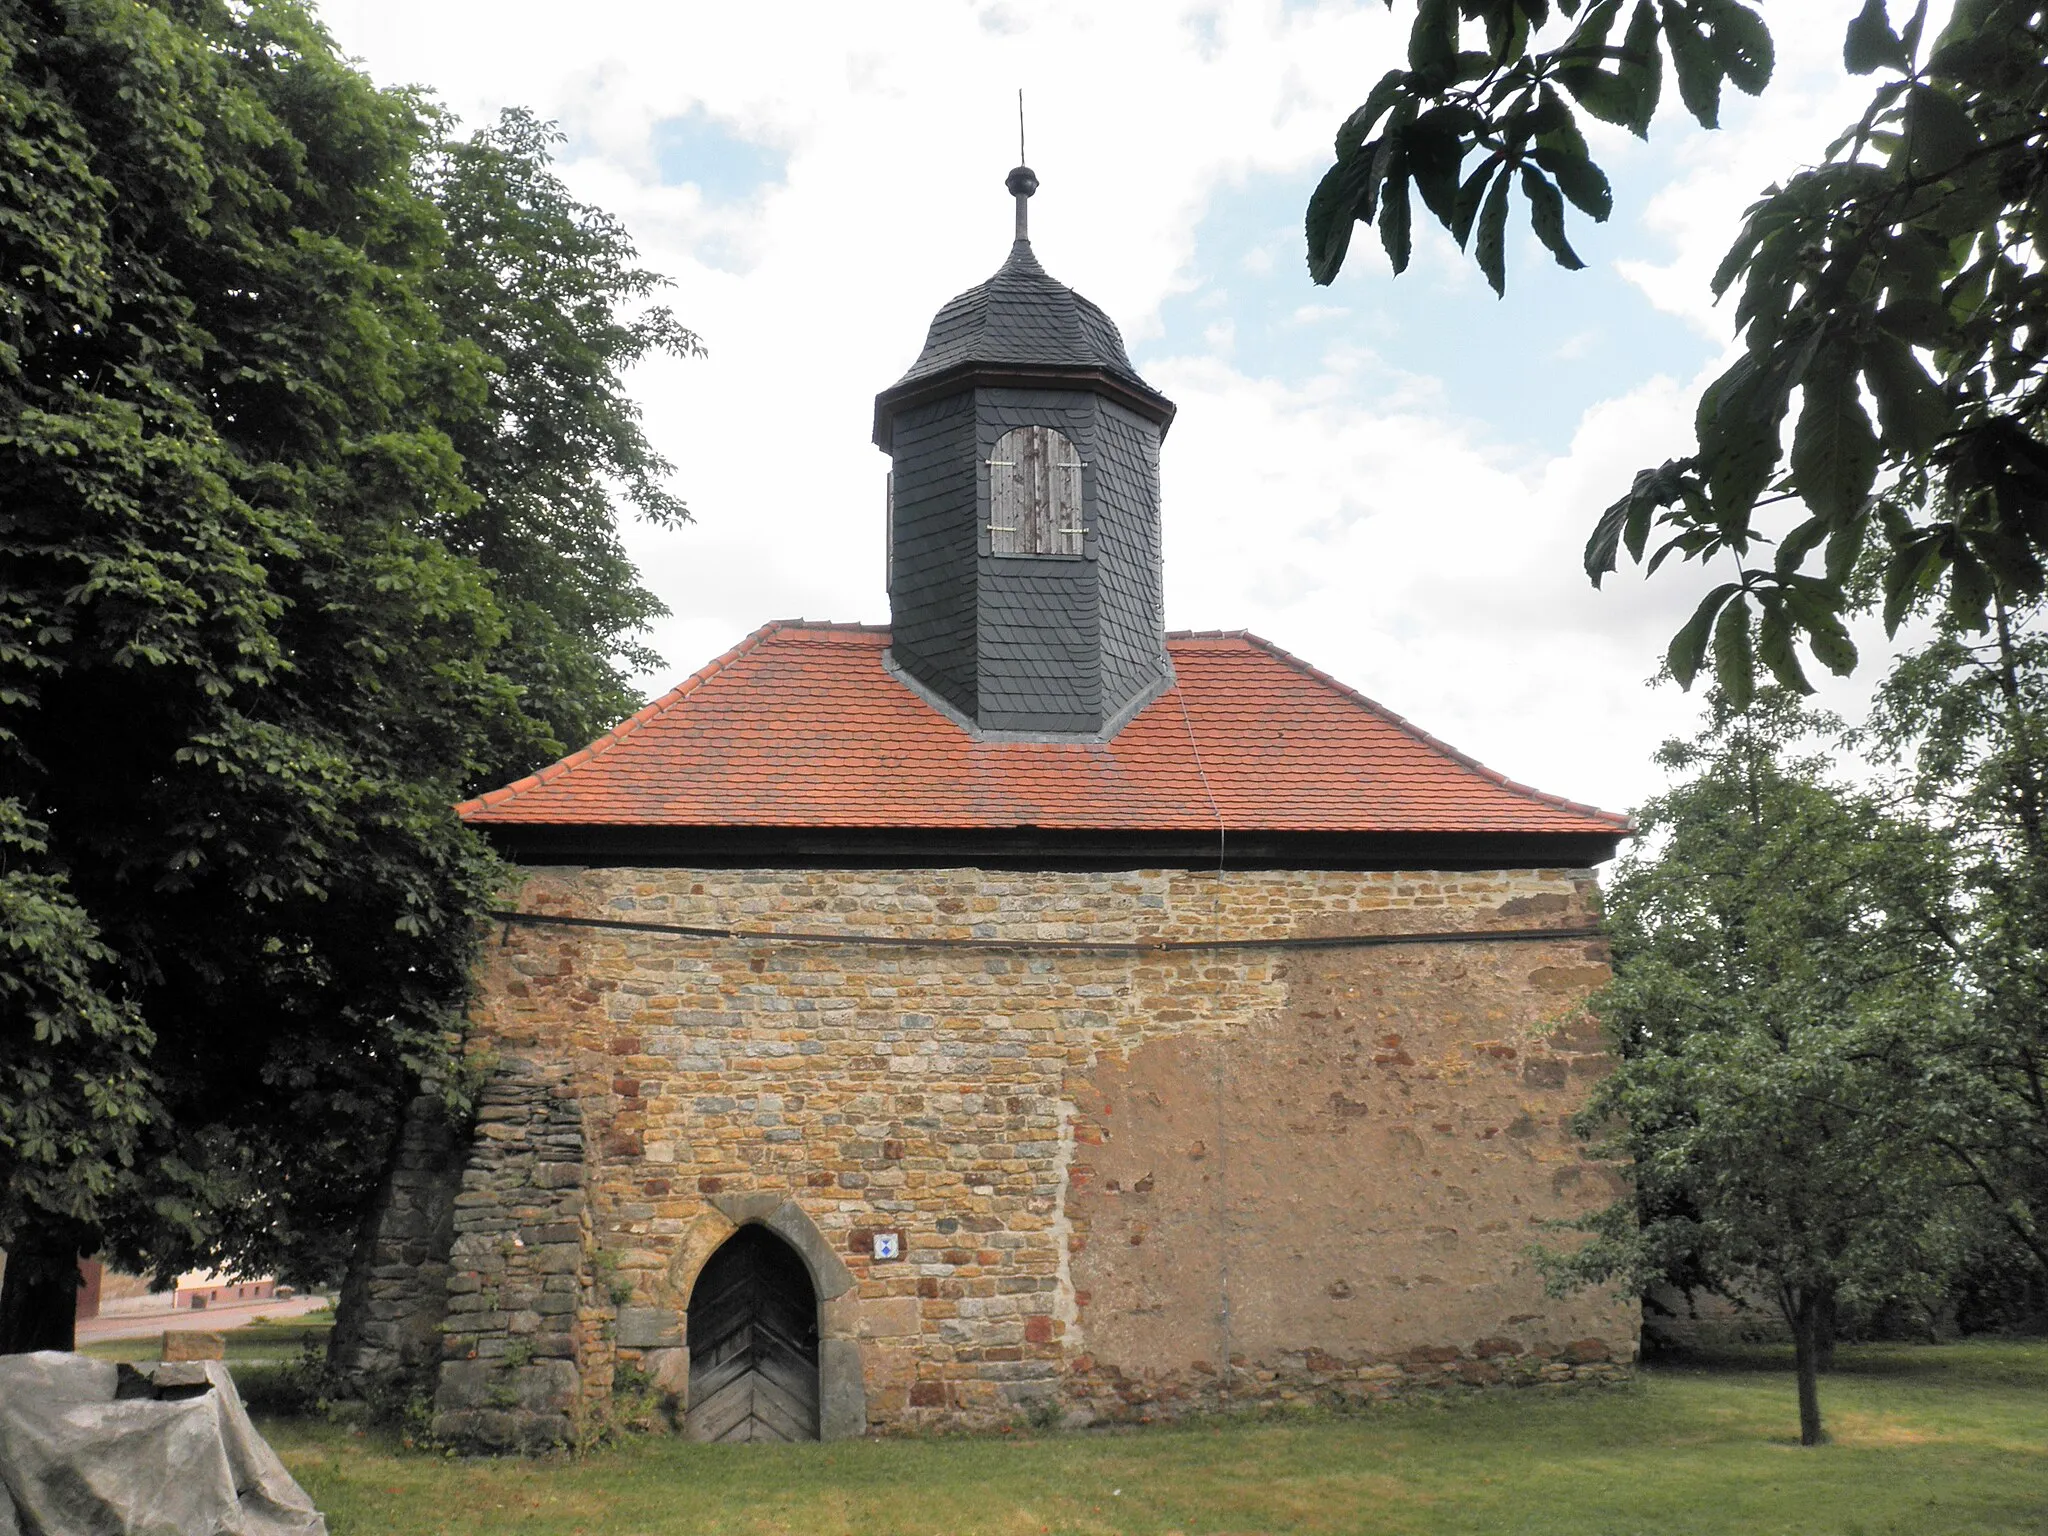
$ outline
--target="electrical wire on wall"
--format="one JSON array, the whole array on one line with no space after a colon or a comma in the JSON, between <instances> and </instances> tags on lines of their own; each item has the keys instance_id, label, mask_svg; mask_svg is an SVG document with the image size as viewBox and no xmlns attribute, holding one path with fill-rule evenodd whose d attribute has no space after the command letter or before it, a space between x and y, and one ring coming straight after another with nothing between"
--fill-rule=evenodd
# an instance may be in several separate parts
<instances>
[{"instance_id":1,"label":"electrical wire on wall","mask_svg":"<svg viewBox=\"0 0 2048 1536\"><path fill-rule=\"evenodd\" d=\"M488 918L512 927L562 927L664 936L686 940L865 948L874 947L1005 952L1150 955L1159 953L1318 950L1477 943L1540 942L1607 937L1599 926L1439 930L1290 937L1275 936L1176 940L1010 939L975 936L920 935L821 930L753 930L711 925L690 925L500 909L489 912Z\"/></svg>"}]
</instances>

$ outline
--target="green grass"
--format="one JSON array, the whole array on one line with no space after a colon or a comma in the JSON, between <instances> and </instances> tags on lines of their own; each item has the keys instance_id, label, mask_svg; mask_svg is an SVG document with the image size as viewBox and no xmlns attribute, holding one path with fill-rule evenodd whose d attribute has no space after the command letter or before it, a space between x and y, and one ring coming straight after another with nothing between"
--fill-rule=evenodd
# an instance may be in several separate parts
<instances>
[{"instance_id":1,"label":"green grass","mask_svg":"<svg viewBox=\"0 0 2048 1536\"><path fill-rule=\"evenodd\" d=\"M225 1358L231 1369L241 1366L296 1362L308 1342L324 1345L334 1320L332 1311L323 1309L284 1319L258 1319L224 1331ZM100 1341L86 1345L77 1352L97 1360L134 1363L153 1362L160 1358L161 1331L143 1336Z\"/></svg>"},{"instance_id":2,"label":"green grass","mask_svg":"<svg viewBox=\"0 0 2048 1536\"><path fill-rule=\"evenodd\" d=\"M1944 1536L2048 1530L2048 1342L1846 1348L1822 1390L1832 1443L1800 1449L1789 1364L1763 1352L1708 1365L1647 1370L1637 1386L1603 1392L1525 1393L1335 1417L1029 1436L888 1440L794 1447L707 1447L648 1437L577 1459L466 1461L402 1452L391 1441L318 1421L268 1421L263 1428L341 1536L442 1536L507 1531L549 1536L682 1536L682 1532L1046 1536L1050 1533L1505 1533L1568 1536Z\"/></svg>"}]
</instances>

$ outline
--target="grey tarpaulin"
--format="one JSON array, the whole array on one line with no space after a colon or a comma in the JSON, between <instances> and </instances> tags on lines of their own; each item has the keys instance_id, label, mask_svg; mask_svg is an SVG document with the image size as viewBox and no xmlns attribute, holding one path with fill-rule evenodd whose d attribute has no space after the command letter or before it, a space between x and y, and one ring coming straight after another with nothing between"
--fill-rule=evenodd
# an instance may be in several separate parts
<instances>
[{"instance_id":1,"label":"grey tarpaulin","mask_svg":"<svg viewBox=\"0 0 2048 1536\"><path fill-rule=\"evenodd\" d=\"M326 1536L325 1520L250 1422L226 1368L218 1361L159 1364L134 1370L57 1351L0 1357L0 1536L262 1536Z\"/></svg>"}]
</instances>

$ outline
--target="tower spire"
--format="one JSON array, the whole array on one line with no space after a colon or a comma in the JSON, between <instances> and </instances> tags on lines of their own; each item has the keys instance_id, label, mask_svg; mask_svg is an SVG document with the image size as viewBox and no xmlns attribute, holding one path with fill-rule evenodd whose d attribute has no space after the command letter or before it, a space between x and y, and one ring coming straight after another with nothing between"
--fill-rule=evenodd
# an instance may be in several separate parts
<instances>
[{"instance_id":1,"label":"tower spire","mask_svg":"<svg viewBox=\"0 0 2048 1536\"><path fill-rule=\"evenodd\" d=\"M1015 237L1017 242L1028 244L1028 200L1038 188L1038 179L1026 162L1023 92L1021 87L1018 92L1019 138L1019 165L1009 173L1005 185L1015 199L1016 216Z\"/></svg>"}]
</instances>

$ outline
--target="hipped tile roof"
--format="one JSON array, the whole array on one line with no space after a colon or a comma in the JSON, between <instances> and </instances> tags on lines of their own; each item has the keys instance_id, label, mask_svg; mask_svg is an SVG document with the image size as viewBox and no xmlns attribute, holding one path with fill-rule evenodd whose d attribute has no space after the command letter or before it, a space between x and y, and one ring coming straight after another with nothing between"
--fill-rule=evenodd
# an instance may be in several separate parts
<instances>
[{"instance_id":1,"label":"hipped tile roof","mask_svg":"<svg viewBox=\"0 0 2048 1536\"><path fill-rule=\"evenodd\" d=\"M769 624L594 743L534 775L461 805L464 820L479 826L1010 828L1164 832L1230 829L1336 833L1551 833L1620 836L1628 819L1514 784L1269 643L1245 633L1176 634L1167 639L1178 682L1105 743L977 740L884 669L887 628L794 621Z\"/></svg>"}]
</instances>

